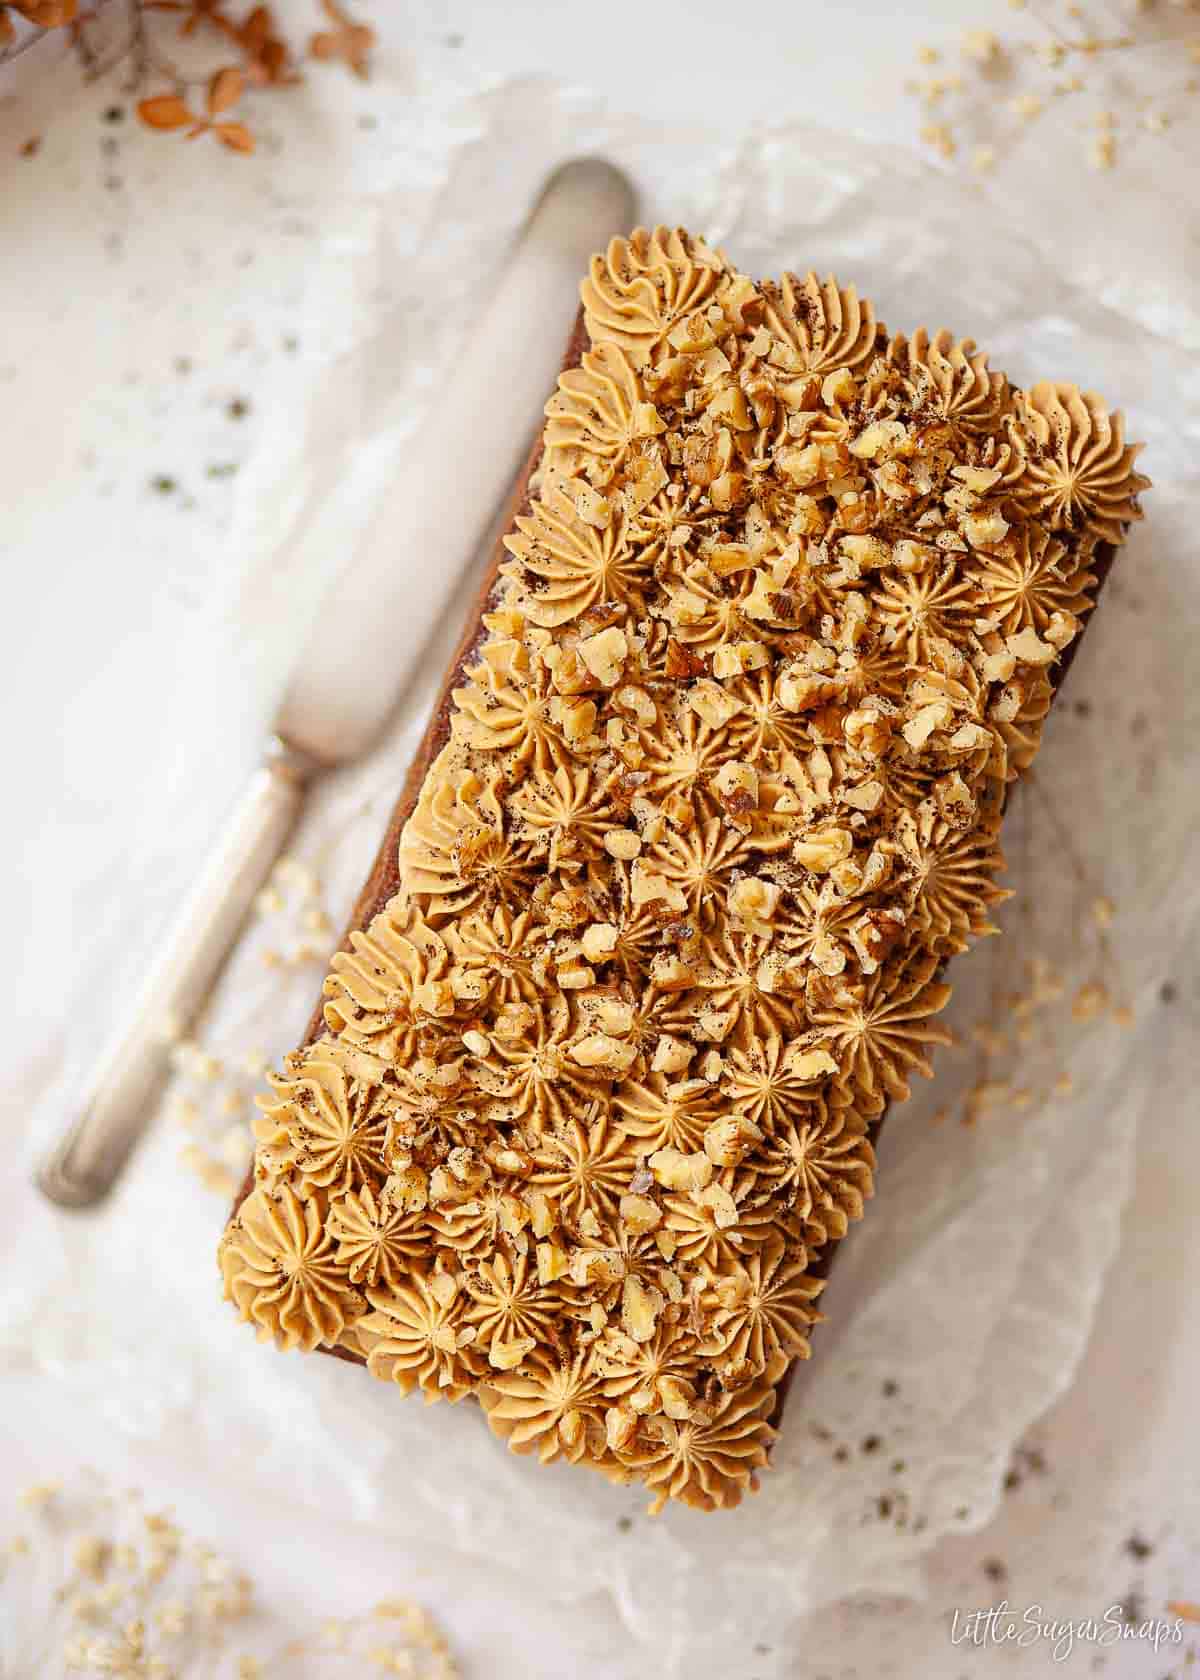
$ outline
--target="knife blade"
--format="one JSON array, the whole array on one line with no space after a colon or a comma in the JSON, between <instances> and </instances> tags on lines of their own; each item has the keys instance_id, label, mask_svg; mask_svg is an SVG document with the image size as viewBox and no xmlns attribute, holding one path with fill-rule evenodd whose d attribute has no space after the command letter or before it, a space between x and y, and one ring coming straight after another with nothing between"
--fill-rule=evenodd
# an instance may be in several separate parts
<instances>
[{"instance_id":1,"label":"knife blade","mask_svg":"<svg viewBox=\"0 0 1200 1680\"><path fill-rule=\"evenodd\" d=\"M101 1200L117 1181L150 1117L152 1103L169 1069L171 1043L200 1012L245 918L300 814L308 787L321 772L364 756L384 728L423 648L511 486L558 368L563 333L558 331L590 255L610 234L633 225L635 196L625 175L602 160L582 159L563 165L547 182L483 311L353 552L330 584L305 645L293 666L263 759L147 974L135 1007L103 1057L78 1109L35 1167L35 1182L45 1195L63 1207L84 1208Z\"/></svg>"}]
</instances>

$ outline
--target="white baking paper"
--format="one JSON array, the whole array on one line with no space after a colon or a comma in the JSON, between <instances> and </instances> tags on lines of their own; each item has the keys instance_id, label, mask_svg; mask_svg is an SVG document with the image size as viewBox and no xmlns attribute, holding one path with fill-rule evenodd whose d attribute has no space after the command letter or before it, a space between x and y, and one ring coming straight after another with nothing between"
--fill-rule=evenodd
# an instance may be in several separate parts
<instances>
[{"instance_id":1,"label":"white baking paper","mask_svg":"<svg viewBox=\"0 0 1200 1680\"><path fill-rule=\"evenodd\" d=\"M643 1516L636 1491L512 1457L489 1435L473 1405L424 1407L338 1362L260 1348L221 1299L214 1250L226 1209L178 1165L184 1135L163 1120L104 1214L78 1222L37 1204L10 1163L0 1247L0 1346L8 1358L37 1361L123 1430L211 1453L266 1499L274 1485L329 1512L369 1518L383 1533L442 1533L470 1553L535 1564L547 1592L570 1600L607 1590L668 1672L742 1673L748 1637L770 1646L797 1613L852 1593L921 1593L923 1555L937 1538L987 1522L1015 1442L1071 1379L1105 1289L1140 1127L1153 1139L1155 1082L1143 1024L1171 950L1195 913L1200 707L1191 678L1199 568L1192 534L1200 479L1200 302L1186 265L1200 230L1196 204L1166 207L1149 167L1129 183L1127 223L1116 228L1052 169L999 175L985 187L908 155L795 124L762 130L732 149L705 132L622 119L575 91L530 78L441 102L409 175L398 160L326 225L309 259L301 309L309 352L258 398L264 422L236 498L230 542L238 582L219 607L253 655L261 689L284 672L289 644L261 629L284 616L296 634L315 608L335 547L351 541L543 173L571 154L601 151L632 170L645 196L645 214L701 229L752 272L831 268L875 298L889 326L969 330L1016 379L1073 378L1123 405L1156 485L1088 634L1031 785L1015 797L1007 838L1017 899L1002 912L1005 934L954 965L959 1050L942 1053L937 1083L892 1115L882 1145L877 1199L840 1256L810 1365L799 1373L763 1492L731 1514ZM450 620L422 660L394 729L371 762L328 780L293 850L319 870L334 918L345 914L371 858L458 626ZM280 935L268 917L246 934L200 1035L229 1068L258 1045L274 1058L297 1039L319 985L320 966L280 972L263 964ZM1051 962L1064 991L1007 1020L1010 1048L992 1071L1020 1088L966 1129L955 1103L981 1072L972 1028L1028 987L1028 961ZM1070 999L1098 978L1134 1021L1073 1020ZM1102 940L1094 904L1103 894L1117 909ZM119 917L95 945L122 947ZM65 1093L43 1070L45 1107Z\"/></svg>"}]
</instances>

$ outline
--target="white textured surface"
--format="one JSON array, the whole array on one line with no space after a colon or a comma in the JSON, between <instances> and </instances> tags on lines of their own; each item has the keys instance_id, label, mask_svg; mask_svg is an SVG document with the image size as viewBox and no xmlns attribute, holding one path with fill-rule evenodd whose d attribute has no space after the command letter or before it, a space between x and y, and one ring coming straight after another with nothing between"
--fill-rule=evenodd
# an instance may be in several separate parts
<instances>
[{"instance_id":1,"label":"white textured surface","mask_svg":"<svg viewBox=\"0 0 1200 1680\"><path fill-rule=\"evenodd\" d=\"M430 1589L469 1643L496 1619L537 1627L538 1649L511 1672L623 1674L637 1668L595 1597L563 1615L506 1572L517 1550L546 1559L545 1587L573 1598L604 1581L660 1658L704 1634L704 1672L968 1670L940 1620L943 1608L1010 1598L1096 1614L1148 1570L1175 1596L1196 1598L1197 1490L1165 1469L1188 1449L1177 1386L1198 1370L1198 1314L1176 1285L1197 1245L1184 1031L1155 1000L1192 911L1198 700L1187 679L1197 579L1187 534L1196 488L1200 324L1186 279L1200 214L1193 194L1164 219L1174 141L1109 181L1012 165L987 189L946 178L900 149L833 138L840 107L856 128L899 126L862 96L888 62L882 33L872 74L835 85L799 64L770 67L778 90L794 75L810 125L766 128L764 79L711 107L720 54L702 54L693 87L704 121L628 90L629 119L596 98L525 80L473 89L472 10L428 7L366 91L326 78L263 108L279 146L246 166L122 132L119 159L97 157L99 92L80 96L71 67L38 66L33 88L0 116L0 149L44 127L43 155L11 172L0 206L0 393L20 423L4 441L5 555L18 589L8 668L11 764L29 803L4 842L18 976L7 1014L13 1141L38 1099L51 1112L81 1073L118 995L248 765L293 640L314 608L322 565L336 564L453 337L444 304L469 302L542 171L567 152L602 146L634 168L652 209L703 225L748 267L835 265L880 299L891 325L968 325L1011 373L1074 376L1123 399L1159 490L1071 678L1070 702L1055 720L1041 781L1074 829L1083 868L1118 899L1121 984L1139 1008L1136 1030L1075 1032L1029 1061L1035 1089L1073 1057L1079 1096L964 1133L931 1127L925 1095L891 1123L878 1204L841 1259L814 1363L797 1386L777 1466L761 1497L728 1521L617 1525L631 1497L515 1462L490 1443L472 1412L402 1406L353 1370L258 1351L214 1297L214 1202L175 1167L176 1137L160 1132L104 1222L63 1225L25 1196L14 1149L0 1311L11 1352L15 1428L47 1443L69 1417L75 1449L126 1463L132 1438L158 1474L229 1520L240 1498L203 1471L238 1468L260 1513L259 1546L275 1544L263 1494L316 1539L333 1520L348 1583L377 1546L411 1576L433 1533ZM374 763L331 784L299 849L323 859L335 913L353 897L442 660L433 648L391 738ZM1084 889L1034 795L1013 842L1018 887L1041 855L1037 915L955 973L981 999L1019 951L1070 948L1078 979L1092 972ZM1050 1425L1056 1494L1069 1496L1033 1546L1020 1524L1046 1484L1020 1489L985 1542L929 1543L990 1517L1013 1443L1071 1379L1101 1290L1107 1307L1082 1380ZM205 1034L217 1047L287 1047L316 987L313 971L264 985L258 932L239 956ZM318 455L340 496L305 549L262 563L284 503ZM493 66L581 70L519 7L503 50L482 7L474 15ZM853 1617L828 1607L785 1638L789 1611L852 1591L917 1592L927 1606ZM1121 1263L1105 1282L1140 1118L1148 1122ZM958 1580L979 1554L1007 1555L1011 1584ZM1166 1542L1149 1564L1120 1556L1121 1524ZM161 472L181 485L166 497L146 487ZM748 1624L772 1654L746 1655ZM232 485L206 468L244 462Z\"/></svg>"}]
</instances>

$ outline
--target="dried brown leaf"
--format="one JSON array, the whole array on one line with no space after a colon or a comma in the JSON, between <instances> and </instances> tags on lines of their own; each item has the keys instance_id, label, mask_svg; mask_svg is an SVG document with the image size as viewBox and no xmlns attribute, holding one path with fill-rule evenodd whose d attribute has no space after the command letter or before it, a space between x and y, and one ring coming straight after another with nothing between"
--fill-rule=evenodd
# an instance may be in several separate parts
<instances>
[{"instance_id":1,"label":"dried brown leaf","mask_svg":"<svg viewBox=\"0 0 1200 1680\"><path fill-rule=\"evenodd\" d=\"M704 658L697 655L674 638L669 638L667 646L665 664L665 675L672 680L685 680L704 673L706 666Z\"/></svg>"},{"instance_id":2,"label":"dried brown leaf","mask_svg":"<svg viewBox=\"0 0 1200 1680\"><path fill-rule=\"evenodd\" d=\"M245 154L252 153L256 147L253 135L246 125L240 122L224 122L213 124L213 130L223 145L234 151Z\"/></svg>"},{"instance_id":3,"label":"dried brown leaf","mask_svg":"<svg viewBox=\"0 0 1200 1680\"><path fill-rule=\"evenodd\" d=\"M140 101L137 107L138 118L147 126L155 130L168 131L181 129L194 121L193 115L184 100L176 95L160 95Z\"/></svg>"},{"instance_id":4,"label":"dried brown leaf","mask_svg":"<svg viewBox=\"0 0 1200 1680\"><path fill-rule=\"evenodd\" d=\"M241 70L235 67L227 67L215 72L209 83L207 101L207 106L210 117L215 117L232 108L241 97L244 87L244 78Z\"/></svg>"},{"instance_id":5,"label":"dried brown leaf","mask_svg":"<svg viewBox=\"0 0 1200 1680\"><path fill-rule=\"evenodd\" d=\"M78 0L18 0L14 8L39 28L54 29L70 24L75 20L78 9Z\"/></svg>"},{"instance_id":6,"label":"dried brown leaf","mask_svg":"<svg viewBox=\"0 0 1200 1680\"><path fill-rule=\"evenodd\" d=\"M238 41L246 57L246 74L255 85L276 85L298 80L291 62L289 47L279 31L270 6L260 4L251 11L238 30Z\"/></svg>"},{"instance_id":7,"label":"dried brown leaf","mask_svg":"<svg viewBox=\"0 0 1200 1680\"><path fill-rule=\"evenodd\" d=\"M310 38L309 51L311 56L320 60L343 59L355 75L365 79L368 72L369 53L376 41L375 30L369 26L355 22L335 0L322 0L324 10L336 27L330 31L319 31Z\"/></svg>"}]
</instances>

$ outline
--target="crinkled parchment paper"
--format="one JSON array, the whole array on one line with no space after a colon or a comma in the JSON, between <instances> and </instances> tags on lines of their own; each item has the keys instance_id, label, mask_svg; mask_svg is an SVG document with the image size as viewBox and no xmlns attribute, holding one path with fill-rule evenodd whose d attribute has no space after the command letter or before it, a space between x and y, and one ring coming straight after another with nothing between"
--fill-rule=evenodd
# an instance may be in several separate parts
<instances>
[{"instance_id":1,"label":"crinkled parchment paper","mask_svg":"<svg viewBox=\"0 0 1200 1680\"><path fill-rule=\"evenodd\" d=\"M225 1209L178 1168L179 1135L160 1125L109 1209L93 1222L66 1221L12 1191L0 1281L0 1343L12 1358L35 1358L128 1432L207 1445L265 1498L273 1487L392 1532L449 1534L468 1552L535 1562L546 1592L571 1598L610 1589L634 1631L695 1673L740 1672L749 1628L767 1645L793 1614L855 1591L920 1593L922 1555L938 1537L988 1520L1015 1440L1071 1379L1106 1284L1140 1122L1154 1122L1154 1069L1143 1045L1145 1007L1200 894L1189 860L1200 792L1197 691L1190 685L1198 564L1190 534L1200 481L1200 314L1187 266L1200 215L1176 202L1168 220L1152 179L1131 181L1127 225L1117 231L1046 170L983 188L907 156L798 126L762 131L731 151L704 134L617 119L571 91L531 81L472 95L424 148L420 178L349 201L313 256L306 306L324 341L274 392L272 415L242 487L231 545L238 582L224 609L263 681L275 680L329 570L352 541L541 174L572 152L603 151L634 170L649 217L683 221L724 245L749 272L830 268L874 297L890 327L969 330L1016 379L1073 378L1124 406L1156 486L1079 655L1031 786L1015 796L1007 838L1016 898L1001 914L1006 933L955 964L952 1015L965 1047L942 1055L936 1085L893 1113L883 1140L877 1198L839 1256L812 1362L799 1373L763 1491L732 1514L642 1517L638 1497L592 1476L514 1458L489 1436L474 1406L426 1408L343 1364L261 1348L220 1301L214 1250ZM373 760L323 787L294 851L319 863L335 916L346 911L369 863L458 625L448 620L412 684L395 727ZM269 926L248 932L201 1032L206 1046L229 1058L256 1044L276 1056L296 1040L319 984L318 970L280 974L262 965ZM1028 958L1045 957L1062 973L1065 999L1036 1006L1024 1044L1009 1035L1023 1107L1000 1103L971 1130L935 1115L979 1075L970 1028L1027 985ZM1098 974L1135 1023L1073 1022L1069 997ZM1118 906L1106 954L1088 908L1102 891ZM397 565L455 565L459 558L398 553Z\"/></svg>"}]
</instances>

